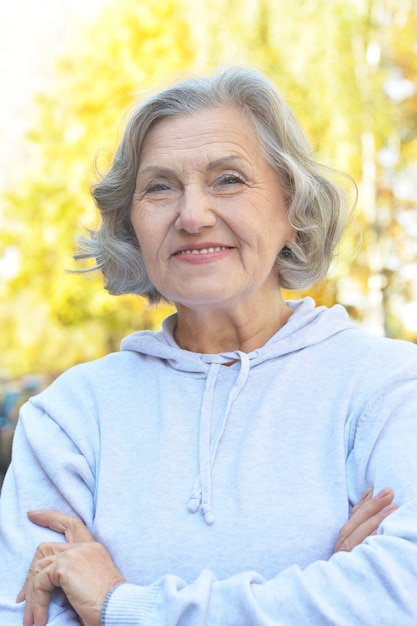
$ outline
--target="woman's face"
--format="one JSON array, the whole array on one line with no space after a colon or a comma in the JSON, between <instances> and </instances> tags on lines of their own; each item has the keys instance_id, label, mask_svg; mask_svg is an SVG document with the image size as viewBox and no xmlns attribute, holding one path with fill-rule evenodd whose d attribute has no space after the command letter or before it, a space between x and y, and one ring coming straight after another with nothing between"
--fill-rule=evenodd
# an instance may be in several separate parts
<instances>
[{"instance_id":1,"label":"woman's face","mask_svg":"<svg viewBox=\"0 0 417 626\"><path fill-rule=\"evenodd\" d=\"M293 231L288 222L284 194L276 174L266 161L252 123L239 108L220 107L160 120L148 133L143 143L135 191L131 209L131 221L140 245L149 277L157 289L169 300L190 307L235 307L245 303L245 299L259 298L259 304L264 303L279 286L274 263L278 254L288 240L293 238Z\"/></svg>"}]
</instances>

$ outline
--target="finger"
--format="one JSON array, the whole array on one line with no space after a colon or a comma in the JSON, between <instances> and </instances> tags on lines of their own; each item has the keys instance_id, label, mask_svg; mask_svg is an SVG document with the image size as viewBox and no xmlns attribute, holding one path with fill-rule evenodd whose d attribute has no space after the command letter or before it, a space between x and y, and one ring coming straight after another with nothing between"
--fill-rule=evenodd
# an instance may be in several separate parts
<instances>
[{"instance_id":1,"label":"finger","mask_svg":"<svg viewBox=\"0 0 417 626\"><path fill-rule=\"evenodd\" d=\"M28 590L33 586L31 583L39 570L52 562L52 558L71 548L71 544L61 543L45 543L39 545L36 551L27 574L25 581L16 599L16 604L24 601L30 593L28 595Z\"/></svg>"},{"instance_id":2,"label":"finger","mask_svg":"<svg viewBox=\"0 0 417 626\"><path fill-rule=\"evenodd\" d=\"M360 506L356 505L352 510L349 521L344 524L341 530L341 534L345 536L350 535L359 526L364 523L370 518L379 513L393 502L394 494L392 489L386 488L375 496L366 498L358 503Z\"/></svg>"},{"instance_id":3,"label":"finger","mask_svg":"<svg viewBox=\"0 0 417 626\"><path fill-rule=\"evenodd\" d=\"M369 536L377 534L378 529L383 520L393 512L398 509L397 505L390 503L382 509L371 515L370 513L361 523L358 523L358 514L343 526L339 533L334 552L343 551L350 551L356 546L363 542ZM378 502L378 509L381 506Z\"/></svg>"},{"instance_id":4,"label":"finger","mask_svg":"<svg viewBox=\"0 0 417 626\"><path fill-rule=\"evenodd\" d=\"M33 577L31 582L30 589L28 589L24 613L23 626L45 626L48 621L50 598L51 592L57 585L51 577L55 563L47 559L38 563L39 571Z\"/></svg>"},{"instance_id":5,"label":"finger","mask_svg":"<svg viewBox=\"0 0 417 626\"><path fill-rule=\"evenodd\" d=\"M38 598L36 602L26 602L25 609L24 608L23 626L45 626L48 622L49 610L50 596L50 592L43 592L43 598L38 591Z\"/></svg>"},{"instance_id":6,"label":"finger","mask_svg":"<svg viewBox=\"0 0 417 626\"><path fill-rule=\"evenodd\" d=\"M356 546L362 543L369 536L377 534L377 530L383 520L393 512L399 508L396 504L391 504L356 528L353 532L344 538L340 537L339 538L335 548L335 552L342 551L351 551Z\"/></svg>"},{"instance_id":7,"label":"finger","mask_svg":"<svg viewBox=\"0 0 417 626\"><path fill-rule=\"evenodd\" d=\"M335 546L335 552L340 550L343 543L349 547L343 549L351 550L354 546L362 542L367 535L363 536L365 532L371 533L376 530L381 522L386 516L385 514L380 518L375 517L387 508L392 502L394 495L392 489L386 489L373 497L368 490L364 493L361 499L352 510L349 520L341 527ZM363 523L367 525L362 527ZM357 532L360 527L362 529Z\"/></svg>"},{"instance_id":8,"label":"finger","mask_svg":"<svg viewBox=\"0 0 417 626\"><path fill-rule=\"evenodd\" d=\"M83 542L94 542L95 540L94 536L90 533L84 523L79 518L65 514L59 511L53 510L42 510L38 511L31 511L27 514L29 519L35 523L65 535L66 541L76 543Z\"/></svg>"},{"instance_id":9,"label":"finger","mask_svg":"<svg viewBox=\"0 0 417 626\"><path fill-rule=\"evenodd\" d=\"M355 505L352 509L350 517L367 501L373 497L373 488L369 487L362 495L360 499Z\"/></svg>"}]
</instances>

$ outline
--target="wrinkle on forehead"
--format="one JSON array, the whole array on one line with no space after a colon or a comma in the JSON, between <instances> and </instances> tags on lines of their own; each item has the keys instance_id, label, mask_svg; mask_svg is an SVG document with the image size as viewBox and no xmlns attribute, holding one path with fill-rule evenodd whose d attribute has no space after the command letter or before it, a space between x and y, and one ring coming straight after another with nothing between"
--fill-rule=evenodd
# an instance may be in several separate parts
<instances>
[{"instance_id":1,"label":"wrinkle on forehead","mask_svg":"<svg viewBox=\"0 0 417 626\"><path fill-rule=\"evenodd\" d=\"M236 154L231 154L208 162L206 166L206 170L209 171L214 170L214 169L227 166L227 165L231 166L234 164L245 163L248 161L243 157ZM153 174L164 175L169 176L175 174L174 170L158 165L150 165L145 167L141 168L141 174Z\"/></svg>"},{"instance_id":2,"label":"wrinkle on forehead","mask_svg":"<svg viewBox=\"0 0 417 626\"><path fill-rule=\"evenodd\" d=\"M264 160L263 150L252 123L246 114L237 108L220 108L208 109L195 113L179 115L171 118L165 118L158 122L151 129L145 138L142 146L139 171L141 173L150 166L163 166L174 162L176 168L188 169L188 160L192 160L194 167L198 161L199 167L208 168L210 163L225 158L236 157L245 158L249 163L258 158Z\"/></svg>"}]
</instances>

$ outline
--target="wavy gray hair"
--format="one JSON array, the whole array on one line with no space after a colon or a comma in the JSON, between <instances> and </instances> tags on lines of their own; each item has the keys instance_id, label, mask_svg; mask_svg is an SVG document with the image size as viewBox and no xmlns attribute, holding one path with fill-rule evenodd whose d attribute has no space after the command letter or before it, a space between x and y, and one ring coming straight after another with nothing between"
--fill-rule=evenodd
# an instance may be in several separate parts
<instances>
[{"instance_id":1,"label":"wavy gray hair","mask_svg":"<svg viewBox=\"0 0 417 626\"><path fill-rule=\"evenodd\" d=\"M163 118L191 113L219 106L239 107L252 121L264 150L266 159L276 172L287 196L289 221L297 234L294 242L288 242L276 259L277 278L281 287L289 289L304 289L325 278L348 217L344 192L330 177L330 170L318 164L313 157L310 146L293 113L273 84L261 73L253 69L237 67L219 69L213 76L194 77L169 87L149 97L134 108L111 166L100 182L93 187L92 193L103 219L99 228L80 238L76 259L96 259L96 265L83 271L99 270L104 277L106 289L113 294L133 293L146 296L152 304L165 297L151 283L146 270L139 245L130 220L131 201L134 194L142 144L150 128Z\"/></svg>"}]
</instances>

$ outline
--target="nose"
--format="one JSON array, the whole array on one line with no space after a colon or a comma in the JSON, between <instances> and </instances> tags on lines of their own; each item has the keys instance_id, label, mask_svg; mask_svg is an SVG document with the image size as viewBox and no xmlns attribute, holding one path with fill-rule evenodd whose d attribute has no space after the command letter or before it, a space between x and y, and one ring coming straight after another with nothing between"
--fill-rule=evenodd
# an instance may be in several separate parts
<instances>
[{"instance_id":1,"label":"nose","mask_svg":"<svg viewBox=\"0 0 417 626\"><path fill-rule=\"evenodd\" d=\"M214 226L216 222L216 218L215 209L208 193L196 186L185 187L179 206L178 215L175 224L176 230L183 230L189 233L194 234L206 228Z\"/></svg>"}]
</instances>

